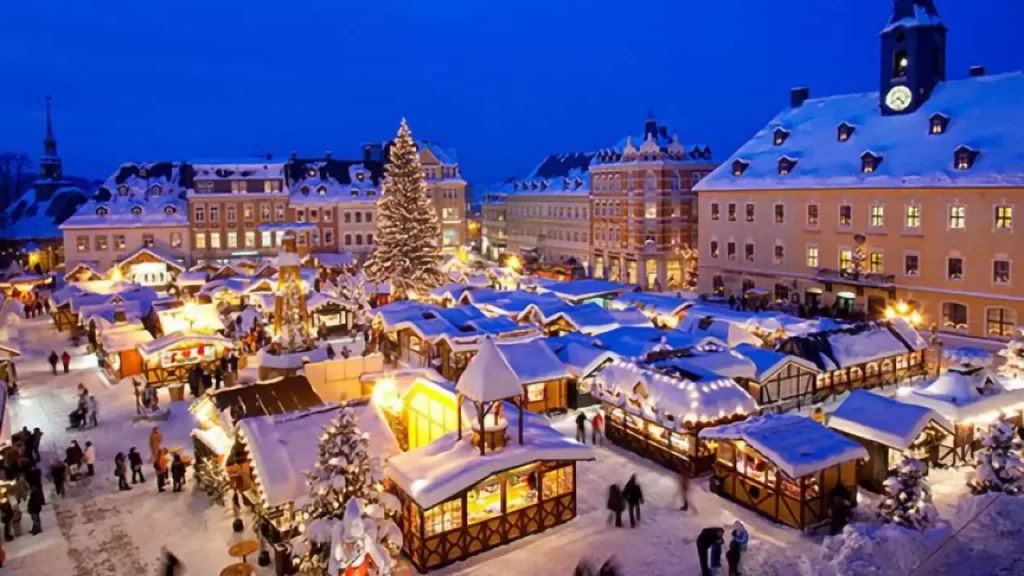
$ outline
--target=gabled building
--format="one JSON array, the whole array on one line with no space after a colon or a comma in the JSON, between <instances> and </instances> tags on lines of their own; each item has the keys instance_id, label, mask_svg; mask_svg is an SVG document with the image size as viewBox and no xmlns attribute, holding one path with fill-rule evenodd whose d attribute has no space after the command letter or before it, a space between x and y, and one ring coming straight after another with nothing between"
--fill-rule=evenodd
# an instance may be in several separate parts
<instances>
[{"instance_id":1,"label":"gabled building","mask_svg":"<svg viewBox=\"0 0 1024 576\"><path fill-rule=\"evenodd\" d=\"M932 0L897 0L881 36L879 91L811 99L808 88L793 88L789 105L698 186L700 209L700 291L740 297L751 291L769 291L776 300L834 309L841 314L880 319L891 305L903 303L941 331L1005 339L1024 318L1024 305L1012 263L1024 259L1016 218L1024 200L1024 132L1019 127L1024 114L1024 73L988 74L979 66L954 79L946 77L946 31Z\"/></svg>"}]
</instances>

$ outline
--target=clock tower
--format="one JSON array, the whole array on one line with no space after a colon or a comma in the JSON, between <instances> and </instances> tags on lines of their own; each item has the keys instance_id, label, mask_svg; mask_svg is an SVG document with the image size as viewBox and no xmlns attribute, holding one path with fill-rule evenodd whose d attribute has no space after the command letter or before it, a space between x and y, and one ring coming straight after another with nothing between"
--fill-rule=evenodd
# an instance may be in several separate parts
<instances>
[{"instance_id":1,"label":"clock tower","mask_svg":"<svg viewBox=\"0 0 1024 576\"><path fill-rule=\"evenodd\" d=\"M945 80L946 27L942 24L933 0L894 0L892 16L881 34L881 64L880 105L883 115L903 114L913 112L928 98L936 85Z\"/></svg>"}]
</instances>

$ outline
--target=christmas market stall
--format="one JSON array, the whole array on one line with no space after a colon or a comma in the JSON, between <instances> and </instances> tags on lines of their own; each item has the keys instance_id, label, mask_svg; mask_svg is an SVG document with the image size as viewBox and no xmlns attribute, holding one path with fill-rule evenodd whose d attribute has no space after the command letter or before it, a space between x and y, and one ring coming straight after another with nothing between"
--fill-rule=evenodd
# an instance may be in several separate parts
<instances>
[{"instance_id":1,"label":"christmas market stall","mask_svg":"<svg viewBox=\"0 0 1024 576\"><path fill-rule=\"evenodd\" d=\"M404 537L403 552L421 574L566 522L576 516L576 461L594 459L592 448L568 438L550 426L545 417L524 411L524 391L510 368L498 366L484 378L470 377L473 362L481 358L497 358L496 345L488 339L456 387L458 411L457 431L390 459L385 468L402 503L401 528Z\"/></svg>"},{"instance_id":2,"label":"christmas market stall","mask_svg":"<svg viewBox=\"0 0 1024 576\"><path fill-rule=\"evenodd\" d=\"M868 452L859 444L809 418L791 414L768 414L743 421L704 429L699 432L700 440L713 446L716 453L712 491L780 523L799 529L811 527L827 520L831 515L830 497L834 490L843 489L856 504L859 461L868 458Z\"/></svg>"},{"instance_id":3,"label":"christmas market stall","mask_svg":"<svg viewBox=\"0 0 1024 576\"><path fill-rule=\"evenodd\" d=\"M189 370L196 366L205 369L214 370L221 359L227 356L234 345L232 341L223 337L188 331L180 331L164 335L150 342L138 345L138 349L143 361L143 374L148 385L162 385L187 382Z\"/></svg>"},{"instance_id":4,"label":"christmas market stall","mask_svg":"<svg viewBox=\"0 0 1024 576\"><path fill-rule=\"evenodd\" d=\"M974 453L980 446L980 439L976 432L977 427L983 428L997 419L1004 418L1017 426L1021 425L1024 412L1024 389L1010 389L1004 386L1001 380L986 367L967 364L951 365L947 371L923 387L900 389L896 399L901 402L930 408L952 425L953 433L942 438L937 457L937 464L952 466L971 465L974 461Z\"/></svg>"},{"instance_id":5,"label":"christmas market stall","mask_svg":"<svg viewBox=\"0 0 1024 576\"><path fill-rule=\"evenodd\" d=\"M23 270L17 261L12 261L6 270L0 274L0 294L24 302L34 302L38 296L37 292L51 282L48 277L28 271Z\"/></svg>"},{"instance_id":6,"label":"christmas market stall","mask_svg":"<svg viewBox=\"0 0 1024 576\"><path fill-rule=\"evenodd\" d=\"M346 334L352 330L355 320L355 304L320 292L310 292L307 296L306 305L310 315L310 320L316 333L329 337Z\"/></svg>"},{"instance_id":7,"label":"christmas market stall","mask_svg":"<svg viewBox=\"0 0 1024 576\"><path fill-rule=\"evenodd\" d=\"M814 400L819 402L832 398L849 390L859 388L870 389L900 384L927 375L925 356L928 344L915 329L901 318L864 323L788 338L779 342L776 347L778 351L805 359L821 369L815 384Z\"/></svg>"},{"instance_id":8,"label":"christmas market stall","mask_svg":"<svg viewBox=\"0 0 1024 576\"><path fill-rule=\"evenodd\" d=\"M97 354L100 360L101 366L112 381L116 382L126 377L138 375L143 373L143 360L138 348L153 341L153 335L139 325L122 328L112 328L104 331L100 334Z\"/></svg>"},{"instance_id":9,"label":"christmas market stall","mask_svg":"<svg viewBox=\"0 0 1024 576\"><path fill-rule=\"evenodd\" d=\"M116 275L143 286L166 288L173 285L178 274L185 271L185 267L175 259L150 246L144 246L117 262L114 266L118 271Z\"/></svg>"},{"instance_id":10,"label":"christmas market stall","mask_svg":"<svg viewBox=\"0 0 1024 576\"><path fill-rule=\"evenodd\" d=\"M104 272L102 271L92 262L82 261L73 266L64 276L65 285L69 285L81 282L85 282L102 280L106 277Z\"/></svg>"},{"instance_id":11,"label":"christmas market stall","mask_svg":"<svg viewBox=\"0 0 1024 576\"><path fill-rule=\"evenodd\" d=\"M592 392L596 376L604 367L620 358L617 354L595 345L592 339L578 334L571 334L561 337L549 337L544 340L564 365L569 375L569 380L567 384L568 408L578 409L600 403Z\"/></svg>"},{"instance_id":12,"label":"christmas market stall","mask_svg":"<svg viewBox=\"0 0 1024 576\"><path fill-rule=\"evenodd\" d=\"M444 377L454 381L458 379L478 350L482 340L489 337L505 340L511 340L526 337L536 336L541 333L532 326L519 324L507 317L497 316L489 318L481 318L470 320L452 331L443 333L436 339L435 346L440 363L439 370Z\"/></svg>"},{"instance_id":13,"label":"christmas market stall","mask_svg":"<svg viewBox=\"0 0 1024 576\"><path fill-rule=\"evenodd\" d=\"M594 301L604 307L610 307L610 302L630 291L635 290L634 286L606 280L596 279L583 279L543 284L537 287L539 293L551 293L571 304L581 304Z\"/></svg>"},{"instance_id":14,"label":"christmas market stall","mask_svg":"<svg viewBox=\"0 0 1024 576\"><path fill-rule=\"evenodd\" d=\"M570 375L565 366L541 338L506 341L485 338L481 343L479 351L470 361L458 381L493 378L500 374L516 382L524 394L525 409L535 412L564 411L568 406L568 382Z\"/></svg>"},{"instance_id":15,"label":"christmas market stall","mask_svg":"<svg viewBox=\"0 0 1024 576\"><path fill-rule=\"evenodd\" d=\"M686 310L694 304L693 300L672 296L642 292L626 292L611 302L610 308L614 310L637 309L653 322L655 326L668 329L675 328L684 316Z\"/></svg>"},{"instance_id":16,"label":"christmas market stall","mask_svg":"<svg viewBox=\"0 0 1024 576\"><path fill-rule=\"evenodd\" d=\"M711 468L715 452L697 434L704 428L746 418L759 410L756 401L734 381L726 377L708 373L694 373L666 365L658 367L642 363L616 361L606 366L597 376L593 389L594 396L601 401L605 419L605 436L613 442L676 471L683 470L692 477L703 474Z\"/></svg>"},{"instance_id":17,"label":"christmas market stall","mask_svg":"<svg viewBox=\"0 0 1024 576\"><path fill-rule=\"evenodd\" d=\"M859 470L859 483L873 492L882 493L884 489L884 481L895 473L903 457L911 457L933 466L941 463L939 456L942 442L953 434L953 426L931 409L905 403L864 390L854 390L828 418L827 427L840 432L861 444L868 451L869 459Z\"/></svg>"},{"instance_id":18,"label":"christmas market stall","mask_svg":"<svg viewBox=\"0 0 1024 576\"><path fill-rule=\"evenodd\" d=\"M814 402L815 386L821 370L811 362L799 357L748 344L741 344L732 351L752 361L755 370L752 378L742 378L736 379L758 402L762 409L783 412L801 408Z\"/></svg>"},{"instance_id":19,"label":"christmas market stall","mask_svg":"<svg viewBox=\"0 0 1024 576\"><path fill-rule=\"evenodd\" d=\"M153 304L154 326L158 334L169 334L174 332L185 331L207 334L216 334L224 331L225 326L216 304L208 300L204 302L200 300L187 301L171 300L165 300Z\"/></svg>"}]
</instances>

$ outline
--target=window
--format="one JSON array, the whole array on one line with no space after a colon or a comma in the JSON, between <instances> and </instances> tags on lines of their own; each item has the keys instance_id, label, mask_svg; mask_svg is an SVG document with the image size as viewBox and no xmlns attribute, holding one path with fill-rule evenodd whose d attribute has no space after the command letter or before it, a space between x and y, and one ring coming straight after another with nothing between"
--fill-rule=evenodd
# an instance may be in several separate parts
<instances>
[{"instance_id":1,"label":"window","mask_svg":"<svg viewBox=\"0 0 1024 576\"><path fill-rule=\"evenodd\" d=\"M527 392L527 398L528 402L543 402L545 399L545 383L538 383L536 384L531 384L526 386Z\"/></svg>"},{"instance_id":2,"label":"window","mask_svg":"<svg viewBox=\"0 0 1024 576\"><path fill-rule=\"evenodd\" d=\"M297 235L296 240L297 246L307 246L307 233L303 232L298 234Z\"/></svg>"},{"instance_id":3,"label":"window","mask_svg":"<svg viewBox=\"0 0 1024 576\"><path fill-rule=\"evenodd\" d=\"M275 220L279 222L283 222L285 218L285 204L275 204Z\"/></svg>"},{"instance_id":4,"label":"window","mask_svg":"<svg viewBox=\"0 0 1024 576\"><path fill-rule=\"evenodd\" d=\"M352 244L352 238L351 234L345 234L344 239L344 243L347 247L348 246Z\"/></svg>"},{"instance_id":5,"label":"window","mask_svg":"<svg viewBox=\"0 0 1024 576\"><path fill-rule=\"evenodd\" d=\"M77 236L76 239L77 252L89 252L89 236Z\"/></svg>"},{"instance_id":6,"label":"window","mask_svg":"<svg viewBox=\"0 0 1024 576\"><path fill-rule=\"evenodd\" d=\"M993 282L996 284L1010 284L1010 262L1007 260L995 260L993 263Z\"/></svg>"},{"instance_id":7,"label":"window","mask_svg":"<svg viewBox=\"0 0 1024 576\"><path fill-rule=\"evenodd\" d=\"M275 193L281 191L281 181L277 180L264 180L264 193Z\"/></svg>"},{"instance_id":8,"label":"window","mask_svg":"<svg viewBox=\"0 0 1024 576\"><path fill-rule=\"evenodd\" d=\"M818 268L819 264L819 251L818 247L813 245L807 247L806 252L806 263L808 267L813 268Z\"/></svg>"},{"instance_id":9,"label":"window","mask_svg":"<svg viewBox=\"0 0 1024 576\"><path fill-rule=\"evenodd\" d=\"M309 222L319 222L319 210L316 208L308 208L309 216Z\"/></svg>"},{"instance_id":10,"label":"window","mask_svg":"<svg viewBox=\"0 0 1024 576\"><path fill-rule=\"evenodd\" d=\"M104 251L108 249L108 238L104 233L95 237L96 243L95 241L96 250Z\"/></svg>"},{"instance_id":11,"label":"window","mask_svg":"<svg viewBox=\"0 0 1024 576\"><path fill-rule=\"evenodd\" d=\"M782 157L778 162L778 175L785 176L789 175L794 168L797 163L797 161L786 157Z\"/></svg>"},{"instance_id":12,"label":"window","mask_svg":"<svg viewBox=\"0 0 1024 576\"><path fill-rule=\"evenodd\" d=\"M209 209L210 222L219 222L220 218L219 217L219 206L210 206Z\"/></svg>"},{"instance_id":13,"label":"window","mask_svg":"<svg viewBox=\"0 0 1024 576\"><path fill-rule=\"evenodd\" d=\"M330 230L324 230L323 233L323 239L325 244L329 245L333 243L333 232Z\"/></svg>"},{"instance_id":14,"label":"window","mask_svg":"<svg viewBox=\"0 0 1024 576\"><path fill-rule=\"evenodd\" d=\"M196 232L194 239L194 247L197 249L206 249L206 232Z\"/></svg>"},{"instance_id":15,"label":"window","mask_svg":"<svg viewBox=\"0 0 1024 576\"><path fill-rule=\"evenodd\" d=\"M244 242L244 247L248 248L252 248L256 247L256 240L255 231L245 231Z\"/></svg>"},{"instance_id":16,"label":"window","mask_svg":"<svg viewBox=\"0 0 1024 576\"><path fill-rule=\"evenodd\" d=\"M326 208L322 210L322 220L325 222L332 222L333 218L333 208Z\"/></svg>"},{"instance_id":17,"label":"window","mask_svg":"<svg viewBox=\"0 0 1024 576\"><path fill-rule=\"evenodd\" d=\"M209 245L211 249L221 249L221 232L211 232L209 238Z\"/></svg>"},{"instance_id":18,"label":"window","mask_svg":"<svg viewBox=\"0 0 1024 576\"><path fill-rule=\"evenodd\" d=\"M246 181L242 180L232 180L231 185L232 193L239 194L243 194L247 192L247 186Z\"/></svg>"},{"instance_id":19,"label":"window","mask_svg":"<svg viewBox=\"0 0 1024 576\"><path fill-rule=\"evenodd\" d=\"M97 208L95 212L99 216L107 216L109 213L108 207L102 206Z\"/></svg>"},{"instance_id":20,"label":"window","mask_svg":"<svg viewBox=\"0 0 1024 576\"><path fill-rule=\"evenodd\" d=\"M343 218L345 223L351 223L352 217L352 213L348 212L344 212L344 218Z\"/></svg>"},{"instance_id":21,"label":"window","mask_svg":"<svg viewBox=\"0 0 1024 576\"><path fill-rule=\"evenodd\" d=\"M260 205L261 221L270 221L271 217L271 205L268 203L261 203Z\"/></svg>"},{"instance_id":22,"label":"window","mask_svg":"<svg viewBox=\"0 0 1024 576\"><path fill-rule=\"evenodd\" d=\"M253 205L246 202L243 206L243 218L248 221L253 220L254 214Z\"/></svg>"},{"instance_id":23,"label":"window","mask_svg":"<svg viewBox=\"0 0 1024 576\"><path fill-rule=\"evenodd\" d=\"M852 206L847 204L839 205L839 227L850 227L852 224Z\"/></svg>"},{"instance_id":24,"label":"window","mask_svg":"<svg viewBox=\"0 0 1024 576\"><path fill-rule=\"evenodd\" d=\"M153 234L143 234L143 247L153 247L155 243L155 239Z\"/></svg>"},{"instance_id":25,"label":"window","mask_svg":"<svg viewBox=\"0 0 1024 576\"><path fill-rule=\"evenodd\" d=\"M114 246L115 250L124 250L126 247L126 239L125 235L121 234L115 234L114 237Z\"/></svg>"},{"instance_id":26,"label":"window","mask_svg":"<svg viewBox=\"0 0 1024 576\"><path fill-rule=\"evenodd\" d=\"M949 206L948 228L953 229L965 229L965 206L957 204Z\"/></svg>"},{"instance_id":27,"label":"window","mask_svg":"<svg viewBox=\"0 0 1024 576\"><path fill-rule=\"evenodd\" d=\"M306 222L306 213L305 209L299 208L296 209L295 218L297 223L302 223Z\"/></svg>"},{"instance_id":28,"label":"window","mask_svg":"<svg viewBox=\"0 0 1024 576\"><path fill-rule=\"evenodd\" d=\"M998 230L1009 230L1013 228L1012 206L1006 205L1000 205L995 207L995 228Z\"/></svg>"},{"instance_id":29,"label":"window","mask_svg":"<svg viewBox=\"0 0 1024 576\"><path fill-rule=\"evenodd\" d=\"M320 196L325 196L327 191L327 187L322 185L317 187L317 194Z\"/></svg>"},{"instance_id":30,"label":"window","mask_svg":"<svg viewBox=\"0 0 1024 576\"><path fill-rule=\"evenodd\" d=\"M732 165L732 173L734 177L740 177L745 171L749 166L749 163L741 160L735 160Z\"/></svg>"},{"instance_id":31,"label":"window","mask_svg":"<svg viewBox=\"0 0 1024 576\"><path fill-rule=\"evenodd\" d=\"M719 205L716 201L710 204L711 216L711 221L720 221L720 210Z\"/></svg>"},{"instance_id":32,"label":"window","mask_svg":"<svg viewBox=\"0 0 1024 576\"><path fill-rule=\"evenodd\" d=\"M849 140L853 133L855 129L853 126L845 122L839 124L837 128L837 140L840 142L845 142Z\"/></svg>"},{"instance_id":33,"label":"window","mask_svg":"<svg viewBox=\"0 0 1024 576\"><path fill-rule=\"evenodd\" d=\"M949 257L947 260L947 277L949 280L958 281L963 280L964 266L963 259L959 257Z\"/></svg>"},{"instance_id":34,"label":"window","mask_svg":"<svg viewBox=\"0 0 1024 576\"><path fill-rule=\"evenodd\" d=\"M958 303L951 303L947 302L942 304L942 327L946 329L957 330L966 330L968 321L968 311L966 305Z\"/></svg>"},{"instance_id":35,"label":"window","mask_svg":"<svg viewBox=\"0 0 1024 576\"><path fill-rule=\"evenodd\" d=\"M735 260L736 256L736 243L730 240L727 244L727 258L730 260Z\"/></svg>"},{"instance_id":36,"label":"window","mask_svg":"<svg viewBox=\"0 0 1024 576\"><path fill-rule=\"evenodd\" d=\"M754 243L745 243L745 259L749 262L753 262L755 258L754 253Z\"/></svg>"},{"instance_id":37,"label":"window","mask_svg":"<svg viewBox=\"0 0 1024 576\"><path fill-rule=\"evenodd\" d=\"M271 247L272 243L272 235L270 231L261 231L261 247L266 248Z\"/></svg>"},{"instance_id":38,"label":"window","mask_svg":"<svg viewBox=\"0 0 1024 576\"><path fill-rule=\"evenodd\" d=\"M162 194L162 190L161 186L157 185L153 185L150 189L150 194L157 197L161 195Z\"/></svg>"},{"instance_id":39,"label":"window","mask_svg":"<svg viewBox=\"0 0 1024 576\"><path fill-rule=\"evenodd\" d=\"M657 218L657 201L645 201L645 208L644 217L648 219L653 219Z\"/></svg>"},{"instance_id":40,"label":"window","mask_svg":"<svg viewBox=\"0 0 1024 576\"><path fill-rule=\"evenodd\" d=\"M896 78L906 77L909 66L909 61L906 51L901 49L894 52L893 59L893 76Z\"/></svg>"},{"instance_id":41,"label":"window","mask_svg":"<svg viewBox=\"0 0 1024 576\"><path fill-rule=\"evenodd\" d=\"M727 218L729 222L736 222L736 204L732 203L729 203L727 209Z\"/></svg>"},{"instance_id":42,"label":"window","mask_svg":"<svg viewBox=\"0 0 1024 576\"><path fill-rule=\"evenodd\" d=\"M921 224L921 206L917 204L911 204L906 206L906 210L905 227L910 228L920 228Z\"/></svg>"},{"instance_id":43,"label":"window","mask_svg":"<svg viewBox=\"0 0 1024 576\"><path fill-rule=\"evenodd\" d=\"M1017 320L1015 311L1007 308L989 308L986 312L986 334L990 336L1008 338L1013 337L1016 332L1016 328Z\"/></svg>"},{"instance_id":44,"label":"window","mask_svg":"<svg viewBox=\"0 0 1024 576\"><path fill-rule=\"evenodd\" d=\"M774 204L774 222L777 224L783 224L785 221L785 206L782 204Z\"/></svg>"},{"instance_id":45,"label":"window","mask_svg":"<svg viewBox=\"0 0 1024 576\"><path fill-rule=\"evenodd\" d=\"M971 168L978 154L979 153L965 146L959 146L954 153L954 167L958 170L967 170Z\"/></svg>"},{"instance_id":46,"label":"window","mask_svg":"<svg viewBox=\"0 0 1024 576\"><path fill-rule=\"evenodd\" d=\"M884 205L872 205L870 208L870 226L876 228L884 226Z\"/></svg>"},{"instance_id":47,"label":"window","mask_svg":"<svg viewBox=\"0 0 1024 576\"><path fill-rule=\"evenodd\" d=\"M904 268L904 274L907 276L920 276L920 254L912 253L914 254L905 254L904 261L905 261Z\"/></svg>"},{"instance_id":48,"label":"window","mask_svg":"<svg viewBox=\"0 0 1024 576\"><path fill-rule=\"evenodd\" d=\"M815 227L818 225L819 219L819 208L817 204L808 204L807 207L807 225Z\"/></svg>"},{"instance_id":49,"label":"window","mask_svg":"<svg viewBox=\"0 0 1024 576\"><path fill-rule=\"evenodd\" d=\"M238 240L237 232L232 231L227 233L227 248L232 249L237 248L237 244Z\"/></svg>"},{"instance_id":50,"label":"window","mask_svg":"<svg viewBox=\"0 0 1024 576\"><path fill-rule=\"evenodd\" d=\"M774 132L774 137L773 141L775 146L781 146L785 141L789 135L789 131L781 128L777 128Z\"/></svg>"},{"instance_id":51,"label":"window","mask_svg":"<svg viewBox=\"0 0 1024 576\"><path fill-rule=\"evenodd\" d=\"M194 222L205 222L206 216L206 212L204 206L197 206L194 211Z\"/></svg>"},{"instance_id":52,"label":"window","mask_svg":"<svg viewBox=\"0 0 1024 576\"><path fill-rule=\"evenodd\" d=\"M776 244L774 247L774 259L776 263L781 263L784 261L785 251L784 246L780 244Z\"/></svg>"},{"instance_id":53,"label":"window","mask_svg":"<svg viewBox=\"0 0 1024 576\"><path fill-rule=\"evenodd\" d=\"M226 209L226 218L228 222L234 222L238 219L236 217L237 213L237 209L235 205L229 205Z\"/></svg>"},{"instance_id":54,"label":"window","mask_svg":"<svg viewBox=\"0 0 1024 576\"><path fill-rule=\"evenodd\" d=\"M929 134L936 135L943 134L945 131L949 121L949 117L939 113L931 115Z\"/></svg>"},{"instance_id":55,"label":"window","mask_svg":"<svg viewBox=\"0 0 1024 576\"><path fill-rule=\"evenodd\" d=\"M719 244L717 240L711 240L710 243L710 254L711 258L719 258Z\"/></svg>"},{"instance_id":56,"label":"window","mask_svg":"<svg viewBox=\"0 0 1024 576\"><path fill-rule=\"evenodd\" d=\"M311 246L319 246L320 240L320 236L319 229L315 229L310 232Z\"/></svg>"},{"instance_id":57,"label":"window","mask_svg":"<svg viewBox=\"0 0 1024 576\"><path fill-rule=\"evenodd\" d=\"M284 231L278 230L279 231L275 231L274 237L275 236L274 242L277 246L281 246L283 241Z\"/></svg>"},{"instance_id":58,"label":"window","mask_svg":"<svg viewBox=\"0 0 1024 576\"><path fill-rule=\"evenodd\" d=\"M550 499L562 494L567 494L573 490L574 483L572 466L568 466L545 472L542 483L543 497L544 501Z\"/></svg>"},{"instance_id":59,"label":"window","mask_svg":"<svg viewBox=\"0 0 1024 576\"><path fill-rule=\"evenodd\" d=\"M363 244L363 239L362 234L355 234L355 245L360 246Z\"/></svg>"},{"instance_id":60,"label":"window","mask_svg":"<svg viewBox=\"0 0 1024 576\"><path fill-rule=\"evenodd\" d=\"M752 203L747 203L745 207L745 218L746 222L751 223L755 222L755 205Z\"/></svg>"},{"instance_id":61,"label":"window","mask_svg":"<svg viewBox=\"0 0 1024 576\"><path fill-rule=\"evenodd\" d=\"M869 256L869 271L872 273L883 273L883 256L882 252L871 252Z\"/></svg>"},{"instance_id":62,"label":"window","mask_svg":"<svg viewBox=\"0 0 1024 576\"><path fill-rule=\"evenodd\" d=\"M164 207L164 211L166 215L173 215L177 212L177 208L172 205L168 205Z\"/></svg>"},{"instance_id":63,"label":"window","mask_svg":"<svg viewBox=\"0 0 1024 576\"><path fill-rule=\"evenodd\" d=\"M366 237L366 244L368 245L372 245L373 243L373 234L367 234Z\"/></svg>"},{"instance_id":64,"label":"window","mask_svg":"<svg viewBox=\"0 0 1024 576\"><path fill-rule=\"evenodd\" d=\"M853 268L853 264L852 250L846 249L840 249L839 254L839 267L841 271L847 271Z\"/></svg>"},{"instance_id":65,"label":"window","mask_svg":"<svg viewBox=\"0 0 1024 576\"><path fill-rule=\"evenodd\" d=\"M170 248L180 248L182 244L182 235L178 232L172 232L170 236Z\"/></svg>"}]
</instances>

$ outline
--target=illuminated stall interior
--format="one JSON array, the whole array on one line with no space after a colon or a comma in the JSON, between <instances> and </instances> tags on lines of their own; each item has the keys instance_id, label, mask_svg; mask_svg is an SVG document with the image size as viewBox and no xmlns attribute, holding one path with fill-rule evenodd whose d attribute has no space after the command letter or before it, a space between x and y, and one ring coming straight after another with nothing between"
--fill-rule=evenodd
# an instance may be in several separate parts
<instances>
[{"instance_id":1,"label":"illuminated stall interior","mask_svg":"<svg viewBox=\"0 0 1024 576\"><path fill-rule=\"evenodd\" d=\"M686 309L693 305L693 301L678 297L642 292L626 292L611 302L610 306L611 310L622 310L634 308L640 311L658 327L669 329L675 328L684 316Z\"/></svg>"},{"instance_id":2,"label":"illuminated stall interior","mask_svg":"<svg viewBox=\"0 0 1024 576\"><path fill-rule=\"evenodd\" d=\"M119 276L129 281L142 286L165 287L173 285L177 275L185 270L184 266L171 257L162 253L154 247L142 247L119 261L114 266L119 272Z\"/></svg>"},{"instance_id":3,"label":"illuminated stall interior","mask_svg":"<svg viewBox=\"0 0 1024 576\"><path fill-rule=\"evenodd\" d=\"M821 371L816 365L802 358L745 343L734 348L734 352L750 360L754 367L754 372L750 378L736 378L738 382L756 399L762 408L782 412L801 408L814 402L817 378Z\"/></svg>"},{"instance_id":4,"label":"illuminated stall interior","mask_svg":"<svg viewBox=\"0 0 1024 576\"><path fill-rule=\"evenodd\" d=\"M192 301L183 302L176 301L162 301L155 304L153 308L155 315L155 326L159 334L168 334L176 332L192 332L212 335L224 330L225 326L215 303L210 302Z\"/></svg>"},{"instance_id":5,"label":"illuminated stall interior","mask_svg":"<svg viewBox=\"0 0 1024 576\"><path fill-rule=\"evenodd\" d=\"M154 339L150 333L139 325L122 328L114 328L103 331L100 336L98 353L100 364L112 380L116 382L123 378L144 373L142 357L139 351L140 346L151 343Z\"/></svg>"},{"instance_id":6,"label":"illuminated stall interior","mask_svg":"<svg viewBox=\"0 0 1024 576\"><path fill-rule=\"evenodd\" d=\"M715 447L716 453L712 491L780 523L799 529L807 528L828 520L831 512L830 494L841 485L855 504L857 499L858 462L868 457L867 451L859 444L809 418L790 414L769 414L743 421L704 429L699 432L700 439Z\"/></svg>"},{"instance_id":7,"label":"illuminated stall interior","mask_svg":"<svg viewBox=\"0 0 1024 576\"><path fill-rule=\"evenodd\" d=\"M903 457L908 456L923 461L930 467L943 464L940 458L942 451L942 443L953 435L953 426L933 410L920 406L902 403L896 400L863 390L854 390L833 413L828 416L827 426L863 445L870 457L859 469L859 484L875 493L883 493L885 480L894 473Z\"/></svg>"},{"instance_id":8,"label":"illuminated stall interior","mask_svg":"<svg viewBox=\"0 0 1024 576\"><path fill-rule=\"evenodd\" d=\"M234 346L233 342L226 338L186 331L181 331L164 335L150 342L139 345L138 349L143 362L143 373L148 384L153 385L161 385L186 382L188 378L188 372L197 365L204 369L215 370L221 358L225 357Z\"/></svg>"}]
</instances>

